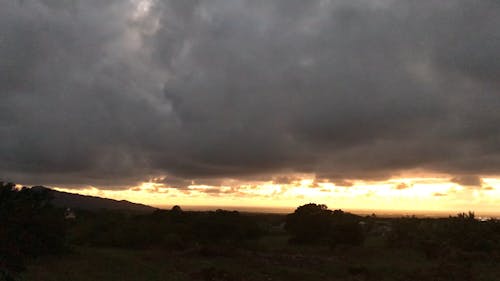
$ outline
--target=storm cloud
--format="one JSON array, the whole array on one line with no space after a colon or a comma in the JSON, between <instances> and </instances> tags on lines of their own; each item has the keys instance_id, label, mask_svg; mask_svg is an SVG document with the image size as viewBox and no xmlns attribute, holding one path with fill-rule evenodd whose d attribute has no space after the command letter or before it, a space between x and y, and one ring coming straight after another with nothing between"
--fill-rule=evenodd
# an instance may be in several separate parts
<instances>
[{"instance_id":1,"label":"storm cloud","mask_svg":"<svg viewBox=\"0 0 500 281\"><path fill-rule=\"evenodd\" d=\"M325 1L181 0L175 1L79 0L0 0L0 177L18 182L70 186L93 185L111 188L123 188L158 177L176 188L198 182L217 182L223 179L261 179L296 173L314 173L318 178L341 182L353 179L383 179L416 169L468 179L500 174L500 22L500 1Z\"/></svg>"}]
</instances>

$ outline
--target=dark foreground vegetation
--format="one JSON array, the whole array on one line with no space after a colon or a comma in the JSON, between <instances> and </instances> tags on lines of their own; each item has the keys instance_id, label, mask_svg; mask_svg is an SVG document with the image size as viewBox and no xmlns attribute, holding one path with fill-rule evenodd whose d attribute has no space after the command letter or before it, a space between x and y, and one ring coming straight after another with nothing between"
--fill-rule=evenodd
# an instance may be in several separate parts
<instances>
[{"instance_id":1,"label":"dark foreground vegetation","mask_svg":"<svg viewBox=\"0 0 500 281\"><path fill-rule=\"evenodd\" d=\"M188 212L176 206L170 210L157 210L145 213L99 210L90 211L59 208L51 206L51 194L44 189L17 188L12 184L0 183L0 280L187 280L227 281L234 280L440 280L500 280L500 222L496 220L483 221L476 219L473 213L464 213L453 217L428 219L409 217L392 219L369 216L362 217L339 210L329 210L325 205L309 204L299 207L290 215L264 214L245 214L234 211Z\"/></svg>"}]
</instances>

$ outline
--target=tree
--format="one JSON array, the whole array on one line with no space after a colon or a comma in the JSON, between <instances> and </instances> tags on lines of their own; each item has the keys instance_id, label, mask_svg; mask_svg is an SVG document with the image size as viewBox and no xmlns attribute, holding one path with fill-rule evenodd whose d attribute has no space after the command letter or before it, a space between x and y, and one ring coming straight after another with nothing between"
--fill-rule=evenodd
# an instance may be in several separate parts
<instances>
[{"instance_id":1,"label":"tree","mask_svg":"<svg viewBox=\"0 0 500 281\"><path fill-rule=\"evenodd\" d=\"M0 183L0 271L7 272L19 272L24 268L23 259L28 256L36 256L61 252L64 246L65 232L64 211L53 208L50 204L51 196L49 190L44 188L31 188L23 187L19 189L12 183Z\"/></svg>"},{"instance_id":2,"label":"tree","mask_svg":"<svg viewBox=\"0 0 500 281\"><path fill-rule=\"evenodd\" d=\"M359 217L355 215L338 210L330 211L326 205L310 203L297 208L294 213L287 216L286 220L285 229L293 236L289 242L307 244L319 244L323 243L328 244L332 247L340 244L355 245L360 245L364 240L364 234L362 229L359 224Z\"/></svg>"},{"instance_id":3,"label":"tree","mask_svg":"<svg viewBox=\"0 0 500 281\"><path fill-rule=\"evenodd\" d=\"M291 242L309 244L315 244L328 239L331 229L331 212L326 205L310 203L299 207L291 214L286 216L285 230L292 235Z\"/></svg>"},{"instance_id":4,"label":"tree","mask_svg":"<svg viewBox=\"0 0 500 281\"><path fill-rule=\"evenodd\" d=\"M179 213L183 212L182 208L180 206L176 205L172 207L171 210L172 213Z\"/></svg>"}]
</instances>

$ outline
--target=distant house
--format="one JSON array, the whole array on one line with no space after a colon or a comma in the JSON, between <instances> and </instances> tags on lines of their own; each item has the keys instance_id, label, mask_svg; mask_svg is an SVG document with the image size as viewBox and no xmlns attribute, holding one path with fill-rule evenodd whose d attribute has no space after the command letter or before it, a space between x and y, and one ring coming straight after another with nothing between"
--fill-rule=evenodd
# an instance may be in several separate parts
<instances>
[{"instance_id":1,"label":"distant house","mask_svg":"<svg viewBox=\"0 0 500 281\"><path fill-rule=\"evenodd\" d=\"M76 215L75 214L71 209L72 208L67 208L64 215L65 219L70 220L76 219Z\"/></svg>"}]
</instances>

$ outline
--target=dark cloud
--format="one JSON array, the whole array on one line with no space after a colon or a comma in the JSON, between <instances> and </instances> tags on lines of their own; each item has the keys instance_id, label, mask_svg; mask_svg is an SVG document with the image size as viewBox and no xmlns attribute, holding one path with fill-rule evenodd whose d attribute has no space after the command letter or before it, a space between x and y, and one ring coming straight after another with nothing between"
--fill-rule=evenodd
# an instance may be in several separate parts
<instances>
[{"instance_id":1,"label":"dark cloud","mask_svg":"<svg viewBox=\"0 0 500 281\"><path fill-rule=\"evenodd\" d=\"M318 178L345 183L353 179L385 179L412 168L456 175L500 175L500 83L500 32L500 4L496 1L464 1L442 2L410 1L246 1L242 0L184 1L98 1L0 0L0 136L0 174L17 182L74 186L90 184L112 188L120 188L163 176L167 185L182 188L193 182L213 186L226 179L257 180L264 179L282 181L274 176L309 172ZM136 9L139 2L145 9Z\"/></svg>"},{"instance_id":2,"label":"dark cloud","mask_svg":"<svg viewBox=\"0 0 500 281\"><path fill-rule=\"evenodd\" d=\"M482 179L480 177L473 175L461 175L463 176L458 176L451 179L451 181L460 185L470 187L481 187L483 183Z\"/></svg>"},{"instance_id":3,"label":"dark cloud","mask_svg":"<svg viewBox=\"0 0 500 281\"><path fill-rule=\"evenodd\" d=\"M296 176L278 176L274 178L273 179L273 183L276 184L291 184L297 182L301 180L302 179Z\"/></svg>"},{"instance_id":4,"label":"dark cloud","mask_svg":"<svg viewBox=\"0 0 500 281\"><path fill-rule=\"evenodd\" d=\"M402 190L407 189L411 187L412 186L405 183L400 183L396 185L395 188L395 189L400 190Z\"/></svg>"},{"instance_id":5,"label":"dark cloud","mask_svg":"<svg viewBox=\"0 0 500 281\"><path fill-rule=\"evenodd\" d=\"M170 175L155 181L155 183L161 183L169 187L174 188L182 189L183 188L187 188L192 185L218 186L230 184L231 182L230 180L222 178L193 178L187 179L187 178L172 176Z\"/></svg>"},{"instance_id":6,"label":"dark cloud","mask_svg":"<svg viewBox=\"0 0 500 281\"><path fill-rule=\"evenodd\" d=\"M330 181L335 184L337 186L346 187L350 187L354 185L355 184L351 181L345 180L341 180L343 179L339 180L334 179Z\"/></svg>"}]
</instances>

